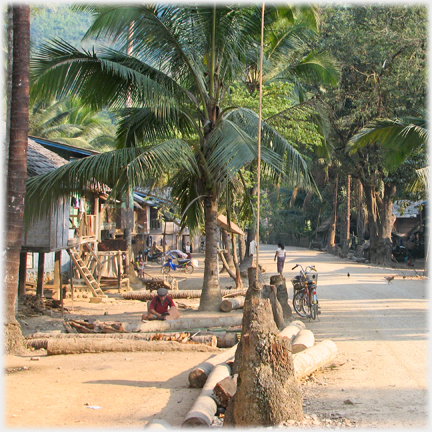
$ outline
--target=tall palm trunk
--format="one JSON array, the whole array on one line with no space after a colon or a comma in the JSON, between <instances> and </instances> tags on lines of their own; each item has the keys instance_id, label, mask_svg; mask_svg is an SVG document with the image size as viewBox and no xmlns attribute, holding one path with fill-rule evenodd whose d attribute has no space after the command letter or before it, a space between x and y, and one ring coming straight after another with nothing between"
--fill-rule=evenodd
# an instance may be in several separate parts
<instances>
[{"instance_id":1,"label":"tall palm trunk","mask_svg":"<svg viewBox=\"0 0 432 432\"><path fill-rule=\"evenodd\" d=\"M204 200L205 224L206 245L205 256L203 288L200 300L199 311L218 311L220 308L220 304L222 299L219 282L219 274L217 254L217 243L218 239L217 232L218 200L216 194L207 196Z\"/></svg>"},{"instance_id":2,"label":"tall palm trunk","mask_svg":"<svg viewBox=\"0 0 432 432\"><path fill-rule=\"evenodd\" d=\"M27 159L28 131L29 77L30 49L30 6L26 4L15 4L13 8L13 52L10 133L10 140L8 166L6 216L6 250L5 273L6 296L4 314L6 329L6 353L19 352L22 348L22 334L19 324L15 318L15 303L17 295L20 255L23 233L23 225L24 203L26 187Z\"/></svg>"},{"instance_id":3,"label":"tall palm trunk","mask_svg":"<svg viewBox=\"0 0 432 432\"><path fill-rule=\"evenodd\" d=\"M334 187L333 208L332 220L330 225L328 243L328 249L330 253L331 253L335 246L336 236L336 231L337 213L338 199L337 201L338 189L338 174L336 174L335 184Z\"/></svg>"}]
</instances>

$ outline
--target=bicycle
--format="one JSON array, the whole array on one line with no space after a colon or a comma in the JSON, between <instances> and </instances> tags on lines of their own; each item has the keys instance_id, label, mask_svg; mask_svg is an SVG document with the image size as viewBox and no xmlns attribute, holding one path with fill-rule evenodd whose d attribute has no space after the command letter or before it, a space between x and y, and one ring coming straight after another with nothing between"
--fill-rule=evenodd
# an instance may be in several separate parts
<instances>
[{"instance_id":1,"label":"bicycle","mask_svg":"<svg viewBox=\"0 0 432 432\"><path fill-rule=\"evenodd\" d=\"M310 274L311 271L317 272L315 265L307 266L304 270L301 264L297 264L291 269L293 270L300 266L300 274L291 279L294 288L293 307L296 313L301 317L306 317L315 320L320 312L318 310L319 304L316 292L318 274Z\"/></svg>"}]
</instances>

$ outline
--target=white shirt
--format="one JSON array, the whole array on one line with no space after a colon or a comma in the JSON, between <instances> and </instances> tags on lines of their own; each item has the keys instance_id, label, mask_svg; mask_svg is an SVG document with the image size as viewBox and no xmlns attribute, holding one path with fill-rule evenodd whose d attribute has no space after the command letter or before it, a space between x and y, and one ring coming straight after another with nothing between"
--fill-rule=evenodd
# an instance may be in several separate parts
<instances>
[{"instance_id":1,"label":"white shirt","mask_svg":"<svg viewBox=\"0 0 432 432\"><path fill-rule=\"evenodd\" d=\"M284 258L286 253L286 250L284 249L278 248L276 252L277 253L277 257L280 258Z\"/></svg>"}]
</instances>

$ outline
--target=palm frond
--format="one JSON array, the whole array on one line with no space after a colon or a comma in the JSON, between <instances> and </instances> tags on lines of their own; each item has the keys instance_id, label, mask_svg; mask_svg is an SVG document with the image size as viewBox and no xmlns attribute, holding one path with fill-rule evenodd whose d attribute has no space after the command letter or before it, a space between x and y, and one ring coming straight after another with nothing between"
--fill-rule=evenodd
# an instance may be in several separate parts
<instances>
[{"instance_id":1,"label":"palm frond","mask_svg":"<svg viewBox=\"0 0 432 432\"><path fill-rule=\"evenodd\" d=\"M26 193L26 208L31 210L26 215L26 221L33 220L49 213L57 204L57 200L61 197L66 197L73 192L88 190L94 188L98 189L103 185L110 187L112 196L123 195L131 188L139 186L149 179L153 179L158 175L165 172L168 166L173 169L189 171L193 173L197 173L197 166L189 145L181 140L165 142L149 148L141 149L133 148L117 150L92 156L69 163L46 174L33 177L27 180Z\"/></svg>"},{"instance_id":2,"label":"palm frond","mask_svg":"<svg viewBox=\"0 0 432 432\"><path fill-rule=\"evenodd\" d=\"M383 152L383 162L386 168L391 172L395 169L415 151L424 149L428 140L427 120L410 117L395 120L385 119L376 121L356 135L350 141L347 150L351 155L359 149L375 144L381 147Z\"/></svg>"}]
</instances>

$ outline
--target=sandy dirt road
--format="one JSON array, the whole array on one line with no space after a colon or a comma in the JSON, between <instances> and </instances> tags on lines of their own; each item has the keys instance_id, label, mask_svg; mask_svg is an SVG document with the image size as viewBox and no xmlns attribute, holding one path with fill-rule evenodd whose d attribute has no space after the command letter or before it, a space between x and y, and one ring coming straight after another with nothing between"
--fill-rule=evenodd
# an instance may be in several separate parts
<instances>
[{"instance_id":1,"label":"sandy dirt road","mask_svg":"<svg viewBox=\"0 0 432 432\"><path fill-rule=\"evenodd\" d=\"M317 321L303 320L308 328L314 332L316 342L331 338L339 348L337 358L331 365L303 382L305 424L295 425L299 427L422 428L428 427L427 369L428 311L427 280L413 270L384 269L337 258L324 252L289 247L284 272L292 301L292 288L289 281L297 272L290 269L297 263L304 265L315 264L319 274L318 291L321 313ZM24 427L113 428L140 429L154 418L161 418L177 429L200 392L188 387L187 377L190 370L213 354L204 352L111 353L49 356L43 351L22 356L7 356L4 360L4 425L8 428ZM130 322L138 320L145 306L141 301L122 300L114 295L107 304L94 304L76 300L71 318L90 317ZM23 333L29 334L37 330L63 329L60 316L29 317L23 325ZM267 270L263 277L265 282L277 271L273 259L276 246L260 245L260 262ZM202 282L202 256L197 256L201 265L195 273L179 284L180 289L200 289ZM221 288L232 285L230 278L221 277ZM185 301L192 310L197 308L199 300ZM395 279L389 284L383 277L395 274ZM157 274L161 268L149 266L148 271ZM197 313L189 309L184 314ZM37 355L39 360L30 360Z\"/></svg>"}]
</instances>

